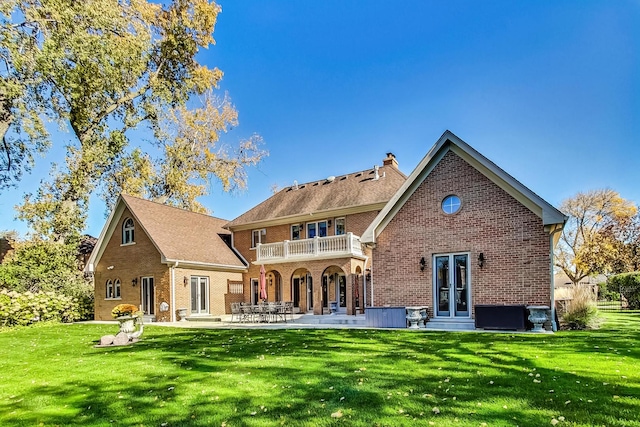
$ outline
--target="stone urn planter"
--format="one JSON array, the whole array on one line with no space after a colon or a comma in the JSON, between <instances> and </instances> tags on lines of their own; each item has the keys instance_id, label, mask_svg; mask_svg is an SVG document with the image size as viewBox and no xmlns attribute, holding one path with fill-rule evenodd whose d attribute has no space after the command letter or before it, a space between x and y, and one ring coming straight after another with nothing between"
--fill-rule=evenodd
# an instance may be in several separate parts
<instances>
[{"instance_id":1,"label":"stone urn planter","mask_svg":"<svg viewBox=\"0 0 640 427\"><path fill-rule=\"evenodd\" d=\"M119 323L119 331L127 334L128 335L132 334L135 330L136 316L121 316L116 318Z\"/></svg>"},{"instance_id":2,"label":"stone urn planter","mask_svg":"<svg viewBox=\"0 0 640 427\"><path fill-rule=\"evenodd\" d=\"M409 324L409 329L419 329L419 325L418 323L422 320L422 316L421 311L424 307L406 307L406 311L407 313L406 318Z\"/></svg>"},{"instance_id":3,"label":"stone urn planter","mask_svg":"<svg viewBox=\"0 0 640 427\"><path fill-rule=\"evenodd\" d=\"M421 315L421 319L419 322L419 327L426 328L426 324L428 320L428 307L421 307L420 313Z\"/></svg>"},{"instance_id":4,"label":"stone urn planter","mask_svg":"<svg viewBox=\"0 0 640 427\"><path fill-rule=\"evenodd\" d=\"M527 307L529 313L528 320L534 325L532 331L533 332L546 332L542 327L545 322L549 320L547 313L550 307L543 305L532 305Z\"/></svg>"},{"instance_id":5,"label":"stone urn planter","mask_svg":"<svg viewBox=\"0 0 640 427\"><path fill-rule=\"evenodd\" d=\"M179 308L178 307L177 312L179 319L179 321L186 321L187 313L187 308Z\"/></svg>"}]
</instances>

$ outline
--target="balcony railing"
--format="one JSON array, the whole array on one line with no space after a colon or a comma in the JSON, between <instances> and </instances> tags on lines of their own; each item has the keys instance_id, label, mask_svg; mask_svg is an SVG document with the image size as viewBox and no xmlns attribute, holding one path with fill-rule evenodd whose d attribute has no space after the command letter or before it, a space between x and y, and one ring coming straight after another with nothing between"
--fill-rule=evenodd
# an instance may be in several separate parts
<instances>
[{"instance_id":1,"label":"balcony railing","mask_svg":"<svg viewBox=\"0 0 640 427\"><path fill-rule=\"evenodd\" d=\"M257 262L271 262L269 263L317 259L321 258L325 259L329 258L350 257L352 256L359 257L363 256L362 247L359 237L352 234L354 233L348 233L343 235L322 237L316 237L309 239L296 240L292 241L286 240L282 242L263 244L258 244L256 249L257 253Z\"/></svg>"}]
</instances>

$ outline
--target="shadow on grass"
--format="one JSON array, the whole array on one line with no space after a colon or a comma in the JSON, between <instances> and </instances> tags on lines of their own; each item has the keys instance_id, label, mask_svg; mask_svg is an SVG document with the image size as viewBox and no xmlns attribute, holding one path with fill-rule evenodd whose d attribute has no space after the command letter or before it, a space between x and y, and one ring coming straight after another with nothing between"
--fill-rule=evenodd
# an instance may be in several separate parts
<instances>
[{"instance_id":1,"label":"shadow on grass","mask_svg":"<svg viewBox=\"0 0 640 427\"><path fill-rule=\"evenodd\" d=\"M35 355L41 369L21 375L22 363L3 363L1 369L13 369L12 374L2 373L4 381L18 381L22 377L36 382L15 388L9 396L4 388L0 404L0 422L12 425L158 425L280 425L421 425L426 423L468 425L548 425L552 418L562 416L575 425L639 425L639 378L636 372L638 332L613 323L600 331L560 333L553 335L454 333L370 330L181 330L149 326L142 341L133 346L94 349L87 336L98 336L99 328L83 326L70 327L65 339L44 332L40 338L48 340L44 351ZM60 352L60 357L43 358L46 352Z\"/></svg>"}]
</instances>

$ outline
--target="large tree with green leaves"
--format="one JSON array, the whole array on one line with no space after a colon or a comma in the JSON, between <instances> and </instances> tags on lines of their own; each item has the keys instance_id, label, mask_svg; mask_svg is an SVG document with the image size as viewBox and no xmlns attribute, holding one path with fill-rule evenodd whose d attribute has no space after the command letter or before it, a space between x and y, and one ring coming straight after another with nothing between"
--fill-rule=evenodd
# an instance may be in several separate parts
<instances>
[{"instance_id":1,"label":"large tree with green leaves","mask_svg":"<svg viewBox=\"0 0 640 427\"><path fill-rule=\"evenodd\" d=\"M226 97L218 98L212 94L222 77L222 71L201 65L196 58L198 52L214 43L213 32L220 7L209 0L176 0L164 5L141 0L5 0L0 7L0 104L4 107L0 116L1 181L5 185L15 182L24 166L30 166L35 152L44 150L51 142L42 121L53 119L69 131L65 164L55 167L49 181L43 183L36 195L27 195L18 216L27 221L38 236L59 241L74 241L83 229L90 195L98 189L108 201L121 191L158 199L190 209L203 210L195 199L206 193L209 180L213 177L221 178L226 189L245 184L244 168L258 162L266 154L258 148L256 137L241 142L235 154L216 146L222 133L237 124L237 112ZM147 150L131 145L131 130L142 126L149 128L156 150ZM202 107L187 109L187 101L202 99Z\"/></svg>"},{"instance_id":2,"label":"large tree with green leaves","mask_svg":"<svg viewBox=\"0 0 640 427\"><path fill-rule=\"evenodd\" d=\"M569 215L569 219L566 223L555 251L555 263L570 279L575 285L587 276L616 272L622 246L622 236L631 231L634 217L637 213L637 208L633 202L623 199L617 192L610 189L600 189L583 193L579 193L563 202L560 208L564 213Z\"/></svg>"}]
</instances>

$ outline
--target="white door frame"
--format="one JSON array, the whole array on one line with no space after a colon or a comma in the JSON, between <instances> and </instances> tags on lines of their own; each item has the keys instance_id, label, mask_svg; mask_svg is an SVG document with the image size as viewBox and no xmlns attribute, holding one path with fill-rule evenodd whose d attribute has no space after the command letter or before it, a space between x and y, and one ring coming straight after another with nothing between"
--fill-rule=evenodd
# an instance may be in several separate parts
<instances>
[{"instance_id":1,"label":"white door frame","mask_svg":"<svg viewBox=\"0 0 640 427\"><path fill-rule=\"evenodd\" d=\"M453 252L451 253L436 254L432 256L433 274L432 280L433 298L433 313L434 317L445 318L471 318L471 277L470 252ZM446 290L438 289L438 277L437 258L447 258L448 264L448 274L446 286ZM456 257L466 256L466 262L464 275L459 278L462 283L456 283L456 268L455 263ZM441 296L440 291L446 293L442 294L448 299L448 310L441 310L439 305ZM466 310L460 308L464 303Z\"/></svg>"}]
</instances>

